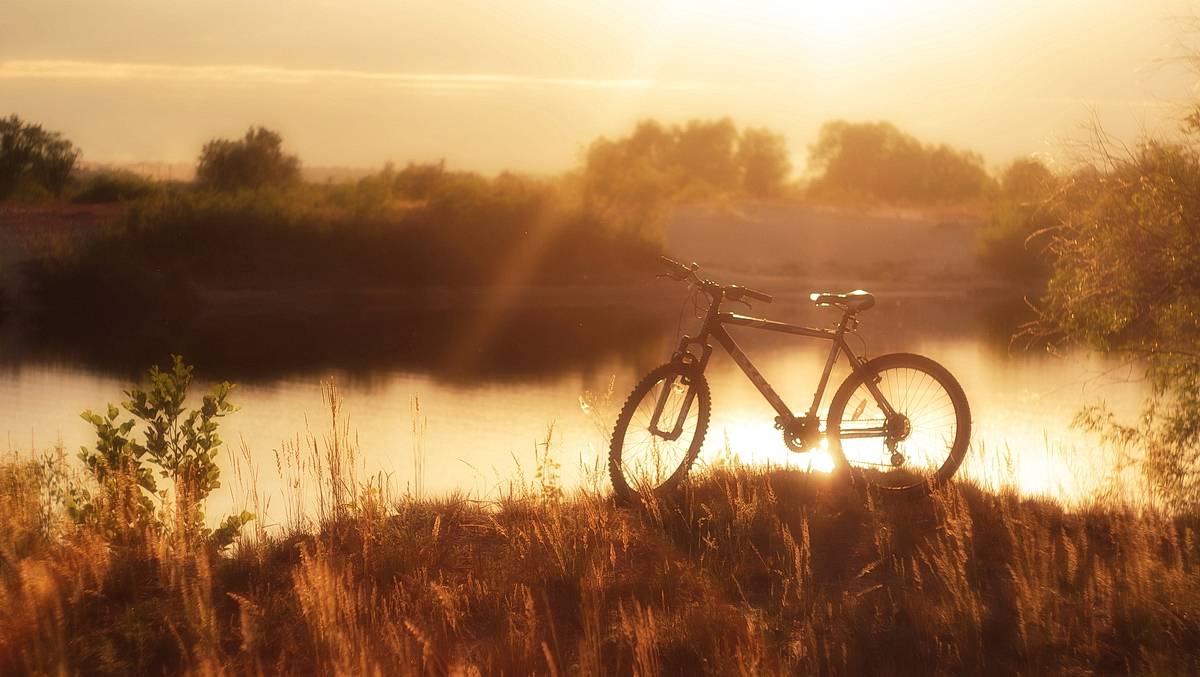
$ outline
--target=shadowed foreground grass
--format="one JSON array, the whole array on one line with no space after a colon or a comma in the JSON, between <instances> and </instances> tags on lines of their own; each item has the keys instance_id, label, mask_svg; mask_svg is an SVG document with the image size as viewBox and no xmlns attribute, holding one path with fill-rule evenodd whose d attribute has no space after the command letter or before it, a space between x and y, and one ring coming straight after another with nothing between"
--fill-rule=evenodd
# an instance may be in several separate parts
<instances>
[{"instance_id":1,"label":"shadowed foreground grass","mask_svg":"<svg viewBox=\"0 0 1200 677\"><path fill-rule=\"evenodd\" d=\"M209 673L420 674L747 674L1194 673L1200 670L1200 520L1102 508L1069 514L1049 502L992 494L959 483L925 501L877 502L800 472L718 468L696 479L680 503L640 512L621 510L595 494L518 493L487 504L456 498L387 500L379 490L361 487L324 507L320 518L285 535L247 534L229 555L190 550L162 534L120 546L66 525L49 513L36 465L12 461L0 467L0 673L108 674Z\"/></svg>"}]
</instances>

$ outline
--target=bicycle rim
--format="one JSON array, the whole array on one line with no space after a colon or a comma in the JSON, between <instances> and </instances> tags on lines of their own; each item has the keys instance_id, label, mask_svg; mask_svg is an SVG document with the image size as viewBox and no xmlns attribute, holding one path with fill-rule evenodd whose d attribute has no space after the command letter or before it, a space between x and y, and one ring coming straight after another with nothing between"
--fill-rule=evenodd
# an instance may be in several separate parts
<instances>
[{"instance_id":1,"label":"bicycle rim","mask_svg":"<svg viewBox=\"0 0 1200 677\"><path fill-rule=\"evenodd\" d=\"M846 400L840 413L839 430L840 451L845 463L872 484L887 489L901 490L933 485L947 478L956 469L962 453L963 414L955 385L945 383L940 375L915 365L887 366L876 371L878 389L907 425L893 424L892 440L884 435L860 438L846 437L860 431L881 428L887 423L887 416L862 378Z\"/></svg>"},{"instance_id":2,"label":"bicycle rim","mask_svg":"<svg viewBox=\"0 0 1200 677\"><path fill-rule=\"evenodd\" d=\"M611 448L614 487L620 492L627 490L646 495L671 489L685 476L702 442L707 420L708 392L702 376L692 376L670 368L659 368L649 374L630 396L621 415Z\"/></svg>"}]
</instances>

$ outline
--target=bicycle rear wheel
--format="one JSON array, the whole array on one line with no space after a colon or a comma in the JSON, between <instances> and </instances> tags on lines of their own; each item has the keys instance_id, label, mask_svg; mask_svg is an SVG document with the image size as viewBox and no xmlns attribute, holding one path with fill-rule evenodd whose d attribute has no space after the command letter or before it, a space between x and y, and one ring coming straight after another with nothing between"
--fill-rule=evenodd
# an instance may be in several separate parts
<instances>
[{"instance_id":1,"label":"bicycle rear wheel","mask_svg":"<svg viewBox=\"0 0 1200 677\"><path fill-rule=\"evenodd\" d=\"M653 369L635 387L627 399L617 419L610 446L609 471L615 494L619 501L628 503L638 496L655 495L661 497L675 490L686 477L703 443L710 415L710 391L704 376L692 366L671 362Z\"/></svg>"},{"instance_id":2,"label":"bicycle rear wheel","mask_svg":"<svg viewBox=\"0 0 1200 677\"><path fill-rule=\"evenodd\" d=\"M971 421L969 405L960 384L944 367L930 359L919 355L901 353L881 356L868 362L863 369L851 374L836 392L830 406L827 427L830 445L835 461L872 486L888 491L918 493L927 491L949 479L961 464L970 441ZM868 384L873 384L895 411L893 416L887 416Z\"/></svg>"}]
</instances>

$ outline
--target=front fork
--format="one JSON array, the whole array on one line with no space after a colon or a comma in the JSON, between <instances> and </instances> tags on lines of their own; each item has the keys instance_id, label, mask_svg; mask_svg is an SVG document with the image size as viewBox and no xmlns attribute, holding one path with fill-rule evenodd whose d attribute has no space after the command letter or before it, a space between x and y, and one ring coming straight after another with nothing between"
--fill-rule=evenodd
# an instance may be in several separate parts
<instances>
[{"instance_id":1,"label":"front fork","mask_svg":"<svg viewBox=\"0 0 1200 677\"><path fill-rule=\"evenodd\" d=\"M676 441L681 435L689 412L695 398L695 389L691 374L698 374L702 373L713 350L712 346L700 339L694 339L684 335L671 361L681 365L680 373L675 375L664 383L651 418L649 429L652 434L670 441ZM661 420L668 401L672 393L676 392L677 384L686 388L683 401L675 420L668 430L663 428ZM692 351L699 348L699 355Z\"/></svg>"}]
</instances>

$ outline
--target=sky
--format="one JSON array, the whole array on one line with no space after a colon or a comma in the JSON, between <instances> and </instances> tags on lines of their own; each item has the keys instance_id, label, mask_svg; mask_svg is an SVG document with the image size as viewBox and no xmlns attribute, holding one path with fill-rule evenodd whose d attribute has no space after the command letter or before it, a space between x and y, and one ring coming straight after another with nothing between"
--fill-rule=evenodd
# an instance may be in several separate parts
<instances>
[{"instance_id":1,"label":"sky","mask_svg":"<svg viewBox=\"0 0 1200 677\"><path fill-rule=\"evenodd\" d=\"M239 136L253 123L277 129L306 165L356 167L444 159L453 167L482 171L560 172L576 165L593 138L626 134L642 117L671 122L730 116L740 125L769 127L784 134L799 169L822 123L830 119L889 120L921 139L979 151L992 169L1031 153L1057 162L1096 118L1117 138L1131 143L1144 133L1171 134L1195 94L1196 73L1181 61L1200 41L1186 19L1200 15L1192 3L1173 0L1010 0L981 3L968 0L693 0L666 2L533 0L404 2L376 0L88 0L3 0L0 4L0 115L15 114L66 134L91 162L191 162L210 138Z\"/></svg>"}]
</instances>

